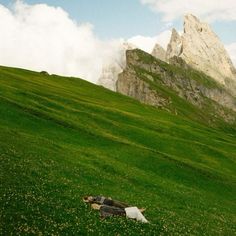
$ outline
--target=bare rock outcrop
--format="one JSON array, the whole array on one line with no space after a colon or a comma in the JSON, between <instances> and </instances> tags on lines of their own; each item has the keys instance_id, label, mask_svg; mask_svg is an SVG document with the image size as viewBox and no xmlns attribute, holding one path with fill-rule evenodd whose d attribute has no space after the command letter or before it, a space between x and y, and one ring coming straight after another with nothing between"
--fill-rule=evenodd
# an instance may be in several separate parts
<instances>
[{"instance_id":1,"label":"bare rock outcrop","mask_svg":"<svg viewBox=\"0 0 236 236\"><path fill-rule=\"evenodd\" d=\"M166 62L166 52L164 48L157 43L156 43L151 54L153 56L156 58Z\"/></svg>"},{"instance_id":2,"label":"bare rock outcrop","mask_svg":"<svg viewBox=\"0 0 236 236\"><path fill-rule=\"evenodd\" d=\"M167 51L167 59L169 60L171 57L176 56L183 58L187 64L196 69L205 73L213 78L218 82L232 90L232 84L235 85L236 83L236 71L230 58L222 43L216 34L215 34L207 23L203 23L197 18L190 14L185 16L184 21L184 32L181 37L174 29L172 35Z\"/></svg>"},{"instance_id":3,"label":"bare rock outcrop","mask_svg":"<svg viewBox=\"0 0 236 236\"><path fill-rule=\"evenodd\" d=\"M149 84L139 78L134 70L130 68L131 69L125 70L119 75L119 79L117 81L117 91L120 93L134 98L145 104L151 105L157 107L164 107L168 104L168 100L160 96L156 91L151 88Z\"/></svg>"},{"instance_id":4,"label":"bare rock outcrop","mask_svg":"<svg viewBox=\"0 0 236 236\"><path fill-rule=\"evenodd\" d=\"M169 60L169 59L175 56L179 57L181 54L183 50L183 46L182 39L181 37L175 29L172 29L172 33L171 37L170 42L167 47L166 58L168 62Z\"/></svg>"},{"instance_id":5,"label":"bare rock outcrop","mask_svg":"<svg viewBox=\"0 0 236 236\"><path fill-rule=\"evenodd\" d=\"M236 113L236 98L232 95L219 84L206 75L194 69L185 62L182 58L176 56L169 59L169 64L156 59L152 56L140 50L129 50L126 52L127 58L127 65L125 69L118 77L117 84L117 92L127 95L147 104L170 111L176 111L179 109L174 104L177 97L168 95L174 93L180 98L192 104L201 110L205 110L215 116L215 115L222 118L229 123L234 123L236 120L235 111Z\"/></svg>"}]
</instances>

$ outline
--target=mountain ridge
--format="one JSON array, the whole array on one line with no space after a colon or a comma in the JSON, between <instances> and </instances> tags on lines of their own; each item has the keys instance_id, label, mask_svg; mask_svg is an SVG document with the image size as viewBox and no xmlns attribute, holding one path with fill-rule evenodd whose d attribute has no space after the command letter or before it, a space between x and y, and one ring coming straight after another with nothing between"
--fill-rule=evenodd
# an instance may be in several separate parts
<instances>
[{"instance_id":1,"label":"mountain ridge","mask_svg":"<svg viewBox=\"0 0 236 236\"><path fill-rule=\"evenodd\" d=\"M144 103L176 112L178 110L182 110L181 106L174 102L181 98L180 104L185 103L183 100L197 107L200 113L200 109L205 113L209 113L212 120L215 115L222 118L229 123L235 124L236 98L229 93L225 88L210 77L193 69L185 63L185 61L178 57L171 58L169 64L157 59L150 55L138 49L127 51L127 64L126 68L119 76L117 82L117 92L133 97Z\"/></svg>"},{"instance_id":2,"label":"mountain ridge","mask_svg":"<svg viewBox=\"0 0 236 236\"><path fill-rule=\"evenodd\" d=\"M151 53L156 58L169 63L170 59L173 57L181 57L188 65L194 69L202 72L209 76L214 80L223 85L232 95L236 96L236 70L224 46L218 37L207 23L203 23L196 17L191 14L189 14L184 17L184 29L181 35L174 29L172 29L172 34L168 45L166 51L157 42ZM112 69L114 64L105 68L110 72L106 75L99 78L99 83L105 87L110 88L114 91L116 91L116 86L115 84L118 78L118 74L124 70L125 66L125 59L123 59L121 63L122 67L119 67L119 71ZM124 51L131 49L135 49L134 45L133 48L124 48Z\"/></svg>"},{"instance_id":3,"label":"mountain ridge","mask_svg":"<svg viewBox=\"0 0 236 236\"><path fill-rule=\"evenodd\" d=\"M174 56L181 57L187 64L196 69L203 72L211 77L223 85L235 95L236 93L236 70L224 46L218 37L207 23L202 23L198 18L191 14L189 14L184 17L184 27L183 34L180 36L177 31L173 28L171 39L169 44L168 44L166 56L168 60L169 59ZM234 84L234 88L228 84L230 80Z\"/></svg>"}]
</instances>

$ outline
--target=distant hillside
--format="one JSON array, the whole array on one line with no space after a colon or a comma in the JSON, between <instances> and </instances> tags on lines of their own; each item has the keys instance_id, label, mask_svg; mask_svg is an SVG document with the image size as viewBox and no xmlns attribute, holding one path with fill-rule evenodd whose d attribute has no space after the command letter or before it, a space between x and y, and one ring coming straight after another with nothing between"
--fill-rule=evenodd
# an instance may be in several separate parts
<instances>
[{"instance_id":1,"label":"distant hillside","mask_svg":"<svg viewBox=\"0 0 236 236\"><path fill-rule=\"evenodd\" d=\"M169 64L158 59L147 53L138 49L133 50L127 50L126 55L127 66L119 76L117 82L117 91L125 95L131 96L144 103L166 110L175 114L179 114L202 123L206 123L211 126L220 125L224 122L228 122L232 126L236 127L236 98L220 84L210 77L201 72L195 70L186 64L182 58L176 57L171 58Z\"/></svg>"},{"instance_id":2,"label":"distant hillside","mask_svg":"<svg viewBox=\"0 0 236 236\"><path fill-rule=\"evenodd\" d=\"M222 89L227 91L235 97L236 97L236 69L224 45L208 23L203 22L195 16L191 14L184 15L183 29L181 35L177 30L173 28L170 40L166 48L163 48L157 41L151 53L156 58L171 65L174 60L182 61L181 66L183 68L183 62L191 73L182 73L181 80L183 80L183 75L189 79L199 78L203 77L200 81L209 81L209 79L217 83ZM117 91L116 84L118 78L118 74L123 71L126 65L131 63L128 60L127 64L123 54L128 50L138 48L134 45L127 44L124 44L120 53L120 60L112 62L104 67L103 71L98 83L103 86L114 91ZM165 72L165 69L174 72L180 72L180 69L176 71L175 69L163 64L157 63L163 70L158 72ZM157 73L153 67L151 72ZM193 91L197 97L198 96L197 91ZM166 77L163 73L161 77ZM234 107L236 107L235 102L234 100ZM223 96L222 101L225 102ZM226 102L229 102L227 97Z\"/></svg>"},{"instance_id":3,"label":"distant hillside","mask_svg":"<svg viewBox=\"0 0 236 236\"><path fill-rule=\"evenodd\" d=\"M157 109L151 106L142 104L138 101L76 78L68 78L12 68L0 67L0 225L0 235L34 234L39 235L184 235L234 235L236 231L236 205L235 201L236 191L236 139L234 127L218 117L211 129L208 124L208 111L198 109L185 100L178 98L173 92L167 91L171 98L176 97L174 101L178 111L172 113L173 106L169 105L166 109ZM121 218L108 219L103 221L99 219L99 214L93 211L80 200L86 194L103 194L147 209L144 216L152 223L145 225ZM145 71L140 70L140 75L153 76Z\"/></svg>"}]
</instances>

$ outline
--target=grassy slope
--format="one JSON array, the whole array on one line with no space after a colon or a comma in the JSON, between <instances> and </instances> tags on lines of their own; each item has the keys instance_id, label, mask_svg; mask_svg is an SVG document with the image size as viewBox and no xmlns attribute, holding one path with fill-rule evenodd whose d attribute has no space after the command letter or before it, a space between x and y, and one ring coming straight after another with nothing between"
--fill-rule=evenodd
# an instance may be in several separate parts
<instances>
[{"instance_id":1,"label":"grassy slope","mask_svg":"<svg viewBox=\"0 0 236 236\"><path fill-rule=\"evenodd\" d=\"M164 81L167 80L172 81L172 84L175 84L175 80L183 80L182 84L185 84L185 88L181 88L189 91L189 85L186 81L193 81L197 84L199 88L204 89L208 89L220 91L226 94L228 93L223 87L210 77L199 71L195 70L190 67L186 65L186 63L179 58L179 62L178 66L176 65L166 63L139 49L135 49L128 52L129 53L135 54L135 61L131 66L135 71L139 79L143 80L149 84L150 88L157 92L158 95L166 99L171 99L172 102L165 107L173 113L177 112L183 116L187 117L192 120L198 122L207 124L213 127L218 126L218 127L225 123L222 118L222 113L226 117L235 117L236 113L230 109L224 107L210 99L206 97L200 93L201 99L201 107L194 105L185 99L180 97L178 93L173 89L165 85ZM154 67L160 68L161 72L154 73L150 72L150 68L156 68ZM234 127L236 127L236 123L230 119ZM220 117L218 113L221 113ZM151 76L152 80L149 79ZM178 83L176 83L178 88Z\"/></svg>"},{"instance_id":2,"label":"grassy slope","mask_svg":"<svg viewBox=\"0 0 236 236\"><path fill-rule=\"evenodd\" d=\"M84 235L148 235L169 234L182 235L191 233L197 235L233 235L236 231L236 207L235 203L236 189L236 138L233 132L209 128L179 116L175 116L148 106L141 105L139 102L78 79L44 75L19 69L0 67L0 185L0 236L20 233ZM81 201L81 197L87 194L103 194L147 209L145 216L152 224L144 225L121 218L100 221L98 213L92 211Z\"/></svg>"}]
</instances>

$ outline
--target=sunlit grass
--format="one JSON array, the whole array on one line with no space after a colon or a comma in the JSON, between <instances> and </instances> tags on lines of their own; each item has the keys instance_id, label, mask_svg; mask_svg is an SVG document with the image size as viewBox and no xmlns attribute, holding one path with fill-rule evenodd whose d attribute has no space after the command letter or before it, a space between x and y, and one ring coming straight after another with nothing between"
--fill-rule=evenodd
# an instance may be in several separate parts
<instances>
[{"instance_id":1,"label":"sunlit grass","mask_svg":"<svg viewBox=\"0 0 236 236\"><path fill-rule=\"evenodd\" d=\"M78 79L44 75L23 70L0 67L0 156L1 163L0 172L0 235L20 234L57 235L154 235L162 234L175 235L232 235L236 233L235 199L236 193L235 163L236 153L236 142L235 133L223 124L217 128L209 128L202 122L196 123L181 115L175 115L143 105L136 101ZM86 194L103 194L147 209L144 216L151 222L147 225L120 218L114 218L101 221L98 212L93 211L80 200Z\"/></svg>"}]
</instances>

